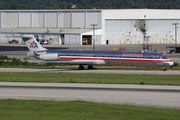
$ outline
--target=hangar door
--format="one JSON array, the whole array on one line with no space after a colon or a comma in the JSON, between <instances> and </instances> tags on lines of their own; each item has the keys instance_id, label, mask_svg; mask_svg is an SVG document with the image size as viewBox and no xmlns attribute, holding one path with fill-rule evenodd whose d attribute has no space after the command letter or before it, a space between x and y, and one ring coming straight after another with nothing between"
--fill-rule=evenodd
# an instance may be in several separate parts
<instances>
[{"instance_id":1,"label":"hangar door","mask_svg":"<svg viewBox=\"0 0 180 120\"><path fill-rule=\"evenodd\" d=\"M82 45L92 45L92 35L83 35L82 38Z\"/></svg>"},{"instance_id":2,"label":"hangar door","mask_svg":"<svg viewBox=\"0 0 180 120\"><path fill-rule=\"evenodd\" d=\"M65 34L64 40L64 44L67 45L81 45L80 34Z\"/></svg>"},{"instance_id":3,"label":"hangar door","mask_svg":"<svg viewBox=\"0 0 180 120\"><path fill-rule=\"evenodd\" d=\"M145 27L145 33L146 41L148 38L149 43L154 44L174 44L175 42L175 27L171 24L174 23L180 23L180 20L167 20L163 19L161 20L157 19L151 20L116 20L110 19L105 21L105 39L109 41L111 45L112 44L142 44L144 39L143 31L141 26ZM180 43L180 36L178 35L177 36L177 43ZM180 33L179 29L177 32L179 32L176 34L179 34Z\"/></svg>"},{"instance_id":4,"label":"hangar door","mask_svg":"<svg viewBox=\"0 0 180 120\"><path fill-rule=\"evenodd\" d=\"M93 45L93 36L91 35L83 35L82 38L82 45ZM100 35L96 35L95 38L95 44L98 45L102 44L101 40L102 38L102 36Z\"/></svg>"}]
</instances>

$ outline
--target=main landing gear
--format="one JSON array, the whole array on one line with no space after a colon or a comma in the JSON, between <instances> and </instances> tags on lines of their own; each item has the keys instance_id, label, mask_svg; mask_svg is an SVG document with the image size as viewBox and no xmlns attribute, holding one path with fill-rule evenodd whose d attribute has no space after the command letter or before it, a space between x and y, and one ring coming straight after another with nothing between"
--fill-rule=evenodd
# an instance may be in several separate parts
<instances>
[{"instance_id":1,"label":"main landing gear","mask_svg":"<svg viewBox=\"0 0 180 120\"><path fill-rule=\"evenodd\" d=\"M84 70L84 69L83 65L79 65L79 70Z\"/></svg>"},{"instance_id":2,"label":"main landing gear","mask_svg":"<svg viewBox=\"0 0 180 120\"><path fill-rule=\"evenodd\" d=\"M88 69L93 69L93 67L94 66L90 65L89 64Z\"/></svg>"},{"instance_id":3,"label":"main landing gear","mask_svg":"<svg viewBox=\"0 0 180 120\"><path fill-rule=\"evenodd\" d=\"M167 69L167 67L163 67L163 71L166 71Z\"/></svg>"},{"instance_id":4,"label":"main landing gear","mask_svg":"<svg viewBox=\"0 0 180 120\"><path fill-rule=\"evenodd\" d=\"M83 65L79 65L79 70L84 70L84 66ZM88 65L88 69L93 69L93 65Z\"/></svg>"}]
</instances>

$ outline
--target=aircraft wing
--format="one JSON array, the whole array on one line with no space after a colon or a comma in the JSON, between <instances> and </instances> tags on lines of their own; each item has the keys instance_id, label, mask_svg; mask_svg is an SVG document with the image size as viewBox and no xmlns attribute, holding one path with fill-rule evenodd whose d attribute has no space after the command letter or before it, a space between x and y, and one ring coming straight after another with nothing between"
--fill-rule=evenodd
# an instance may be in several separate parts
<instances>
[{"instance_id":1,"label":"aircraft wing","mask_svg":"<svg viewBox=\"0 0 180 120\"><path fill-rule=\"evenodd\" d=\"M53 63L66 64L71 64L84 65L104 65L105 63L105 61L103 60L72 60L70 61L46 61L49 63Z\"/></svg>"}]
</instances>

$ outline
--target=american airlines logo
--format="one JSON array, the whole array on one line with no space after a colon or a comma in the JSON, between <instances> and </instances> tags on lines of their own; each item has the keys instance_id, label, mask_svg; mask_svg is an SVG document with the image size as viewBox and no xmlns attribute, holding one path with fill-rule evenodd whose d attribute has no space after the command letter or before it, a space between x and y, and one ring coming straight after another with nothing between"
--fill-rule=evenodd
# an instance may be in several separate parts
<instances>
[{"instance_id":1,"label":"american airlines logo","mask_svg":"<svg viewBox=\"0 0 180 120\"><path fill-rule=\"evenodd\" d=\"M31 41L30 48L38 48L38 46L36 42L34 40L32 43Z\"/></svg>"},{"instance_id":2,"label":"american airlines logo","mask_svg":"<svg viewBox=\"0 0 180 120\"><path fill-rule=\"evenodd\" d=\"M122 56L143 56L143 54L130 53L123 53Z\"/></svg>"}]
</instances>

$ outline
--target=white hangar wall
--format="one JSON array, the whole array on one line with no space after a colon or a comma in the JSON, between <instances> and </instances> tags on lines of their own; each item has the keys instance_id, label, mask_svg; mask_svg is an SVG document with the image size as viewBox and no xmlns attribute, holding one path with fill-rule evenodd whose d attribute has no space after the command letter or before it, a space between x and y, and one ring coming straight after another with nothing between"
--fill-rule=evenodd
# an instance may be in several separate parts
<instances>
[{"instance_id":1,"label":"white hangar wall","mask_svg":"<svg viewBox=\"0 0 180 120\"><path fill-rule=\"evenodd\" d=\"M115 9L110 10L106 9L102 10L94 9L80 10L74 9L72 10L12 10L0 10L0 24L1 34L0 41L3 42L7 39L4 37L8 34L25 34L29 33L41 35L47 39L53 35L55 44L82 44L82 37L86 35L92 37L93 33L91 24L97 24L96 29L96 44L106 44L106 40L109 40L110 44L143 44L143 33L136 27L137 21L144 21L146 28L146 35L152 44L175 44L175 26L171 23L180 23L180 10L167 10L145 9ZM180 24L179 24L177 28L177 40L180 45ZM17 31L11 28L25 28ZM51 28L55 29L57 30L52 31ZM31 29L25 32L23 32L27 29ZM3 29L9 28L7 31ZM37 27L38 30L34 31Z\"/></svg>"},{"instance_id":2,"label":"white hangar wall","mask_svg":"<svg viewBox=\"0 0 180 120\"><path fill-rule=\"evenodd\" d=\"M179 15L180 10L161 10L141 9L137 9L135 10L103 10L103 16L102 18L104 19L103 24L103 33L105 33L105 40L109 40L110 44L142 44L143 42L143 32L139 29L136 26L139 21L144 21L145 25L146 33L146 35L152 44L174 44L175 42L175 26L171 24L175 23L179 23L180 26L180 13ZM180 30L178 26L177 28L177 43L179 43L180 45Z\"/></svg>"},{"instance_id":3,"label":"white hangar wall","mask_svg":"<svg viewBox=\"0 0 180 120\"><path fill-rule=\"evenodd\" d=\"M66 34L65 37L65 44L68 45L66 44L71 45L81 45L82 43L81 44L82 39L80 42L80 39L81 35L79 34Z\"/></svg>"},{"instance_id":4,"label":"white hangar wall","mask_svg":"<svg viewBox=\"0 0 180 120\"><path fill-rule=\"evenodd\" d=\"M19 22L18 20L19 24L18 27L31 27L32 26L31 21L31 13L29 12L20 12L19 15ZM3 21L7 20L3 18ZM11 19L12 19L12 18L11 17Z\"/></svg>"},{"instance_id":5,"label":"white hangar wall","mask_svg":"<svg viewBox=\"0 0 180 120\"><path fill-rule=\"evenodd\" d=\"M18 27L35 28L33 27L42 28L81 28L85 29L92 28L91 24L97 24L96 28L102 28L102 19L101 10L61 10L46 10L42 11L42 10L37 11L31 10L17 10L13 11L9 10L2 10L0 14L1 18L0 25L2 27Z\"/></svg>"},{"instance_id":6,"label":"white hangar wall","mask_svg":"<svg viewBox=\"0 0 180 120\"><path fill-rule=\"evenodd\" d=\"M1 27L18 27L18 19L19 21L18 17L18 13L16 12L4 12L2 13L1 11L1 19L2 17L1 22Z\"/></svg>"},{"instance_id":7,"label":"white hangar wall","mask_svg":"<svg viewBox=\"0 0 180 120\"><path fill-rule=\"evenodd\" d=\"M33 20L32 25L34 27L40 27L40 28L44 27L44 13L42 12L33 12L32 17L32 22Z\"/></svg>"},{"instance_id":8,"label":"white hangar wall","mask_svg":"<svg viewBox=\"0 0 180 120\"><path fill-rule=\"evenodd\" d=\"M5 37L5 36L13 34L13 35L18 34L22 35L25 34L33 34L42 38L48 39L53 36L53 43L56 44L69 44L73 45L78 44L82 45L82 37L83 31L92 31L92 27L91 24L97 24L96 28L101 29L102 27L102 10L90 9L92 10L0 10L0 27L1 31L0 42L6 42L13 38L9 38ZM102 36L98 36L98 43L100 44L102 40ZM75 32L77 31L73 29L77 29L81 32ZM55 32L49 29L56 29ZM6 28L11 28L7 30ZM47 30L42 30L43 28ZM16 28L20 28L21 29L16 29Z\"/></svg>"}]
</instances>

